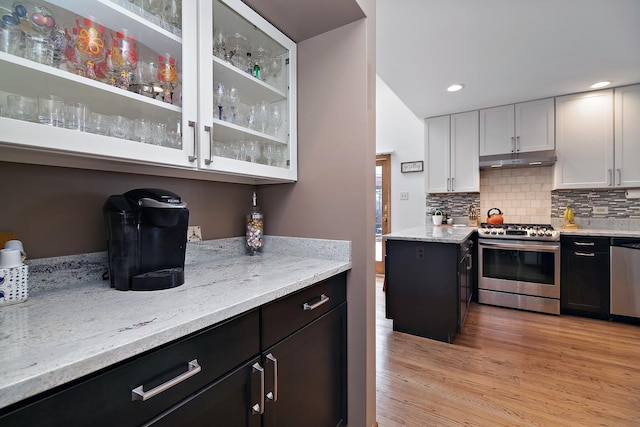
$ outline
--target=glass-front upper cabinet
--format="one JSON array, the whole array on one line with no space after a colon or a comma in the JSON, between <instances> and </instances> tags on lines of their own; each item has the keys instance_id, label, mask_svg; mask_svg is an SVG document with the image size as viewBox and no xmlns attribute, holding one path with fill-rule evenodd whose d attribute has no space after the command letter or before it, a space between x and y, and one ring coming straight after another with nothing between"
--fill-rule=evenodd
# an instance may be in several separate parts
<instances>
[{"instance_id":1,"label":"glass-front upper cabinet","mask_svg":"<svg viewBox=\"0 0 640 427\"><path fill-rule=\"evenodd\" d=\"M200 75L199 102L199 168L255 178L267 178L277 181L295 181L297 177L296 98L296 45L268 22L239 0L204 0L199 3L199 50L198 54Z\"/></svg>"},{"instance_id":2,"label":"glass-front upper cabinet","mask_svg":"<svg viewBox=\"0 0 640 427\"><path fill-rule=\"evenodd\" d=\"M0 0L0 144L11 146L147 164L196 168L197 74L197 35L195 30L183 31L183 22L196 22L196 2L176 0L47 0Z\"/></svg>"}]
</instances>

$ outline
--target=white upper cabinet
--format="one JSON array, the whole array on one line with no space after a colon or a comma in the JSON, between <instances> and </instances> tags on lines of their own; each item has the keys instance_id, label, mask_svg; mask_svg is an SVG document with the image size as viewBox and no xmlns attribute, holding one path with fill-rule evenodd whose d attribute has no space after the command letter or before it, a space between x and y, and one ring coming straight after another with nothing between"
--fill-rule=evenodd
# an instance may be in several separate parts
<instances>
[{"instance_id":1,"label":"white upper cabinet","mask_svg":"<svg viewBox=\"0 0 640 427\"><path fill-rule=\"evenodd\" d=\"M614 92L615 100L615 148L614 152L615 180L615 185L622 187L640 187L640 84L631 86L615 88Z\"/></svg>"},{"instance_id":2,"label":"white upper cabinet","mask_svg":"<svg viewBox=\"0 0 640 427\"><path fill-rule=\"evenodd\" d=\"M550 98L480 110L480 156L552 150L555 148L554 135L554 99Z\"/></svg>"},{"instance_id":3,"label":"white upper cabinet","mask_svg":"<svg viewBox=\"0 0 640 427\"><path fill-rule=\"evenodd\" d=\"M9 52L0 51L0 129L0 149L22 161L47 162L45 153L56 153L62 164L76 164L78 159L92 159L87 167L110 168L108 161L102 164L98 160L121 161L124 169L146 165L167 167L187 173L189 177L251 183L295 181L297 177L296 148L295 45L239 0L217 1L171 1L145 3L145 10L126 0L50 0L46 2L25 2L25 8L15 12L22 22L8 23L2 31L22 30L23 43ZM249 51L263 70L251 76L244 66ZM214 87L221 87L219 99L214 96Z\"/></svg>"},{"instance_id":4,"label":"white upper cabinet","mask_svg":"<svg viewBox=\"0 0 640 427\"><path fill-rule=\"evenodd\" d=\"M554 169L554 189L599 188L614 187L614 143L613 120L613 89L564 96L556 98L556 148L557 162Z\"/></svg>"},{"instance_id":5,"label":"white upper cabinet","mask_svg":"<svg viewBox=\"0 0 640 427\"><path fill-rule=\"evenodd\" d=\"M297 180L296 83L296 44L239 0L200 1L199 26L200 94L199 103L199 168L206 170L258 178L267 178L278 181L293 181Z\"/></svg>"},{"instance_id":6,"label":"white upper cabinet","mask_svg":"<svg viewBox=\"0 0 640 427\"><path fill-rule=\"evenodd\" d=\"M425 175L425 187L427 193L461 192L479 192L478 137L478 111L463 113L427 119L425 121L425 151L427 167Z\"/></svg>"}]
</instances>

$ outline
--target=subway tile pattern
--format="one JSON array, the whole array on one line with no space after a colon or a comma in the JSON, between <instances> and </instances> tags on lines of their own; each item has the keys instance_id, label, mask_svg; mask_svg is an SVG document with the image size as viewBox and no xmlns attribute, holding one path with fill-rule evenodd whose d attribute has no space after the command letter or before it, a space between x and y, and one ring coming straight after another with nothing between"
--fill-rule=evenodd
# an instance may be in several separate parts
<instances>
[{"instance_id":1,"label":"subway tile pattern","mask_svg":"<svg viewBox=\"0 0 640 427\"><path fill-rule=\"evenodd\" d=\"M551 192L553 175L551 166L543 167L521 168L510 168L491 170L481 170L480 175L480 220L485 222L488 211L492 208L499 208L503 213L505 223L529 223L546 224L550 222L552 208L551 197Z\"/></svg>"}]
</instances>

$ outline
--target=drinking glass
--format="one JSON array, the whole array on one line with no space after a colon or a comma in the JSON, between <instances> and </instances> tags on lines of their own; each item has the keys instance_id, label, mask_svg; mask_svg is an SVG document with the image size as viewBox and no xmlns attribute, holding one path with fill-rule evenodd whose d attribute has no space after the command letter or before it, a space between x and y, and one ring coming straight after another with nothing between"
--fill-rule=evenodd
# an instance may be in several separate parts
<instances>
[{"instance_id":1,"label":"drinking glass","mask_svg":"<svg viewBox=\"0 0 640 427\"><path fill-rule=\"evenodd\" d=\"M236 125L238 117L237 110L237 104L239 101L239 97L237 88L232 85L228 92L227 97L228 105L230 109L231 116L229 118L230 121Z\"/></svg>"},{"instance_id":2,"label":"drinking glass","mask_svg":"<svg viewBox=\"0 0 640 427\"><path fill-rule=\"evenodd\" d=\"M64 100L60 97L51 95L49 96L38 96L38 122L46 125L58 127L65 127L64 114L65 105Z\"/></svg>"},{"instance_id":3,"label":"drinking glass","mask_svg":"<svg viewBox=\"0 0 640 427\"><path fill-rule=\"evenodd\" d=\"M163 19L168 23L178 28L181 28L182 18L182 0L164 0L164 9L162 15Z\"/></svg>"},{"instance_id":4,"label":"drinking glass","mask_svg":"<svg viewBox=\"0 0 640 427\"><path fill-rule=\"evenodd\" d=\"M246 146L247 155L248 155L252 163L256 163L261 154L261 150L260 143L257 141L249 141Z\"/></svg>"},{"instance_id":5,"label":"drinking glass","mask_svg":"<svg viewBox=\"0 0 640 427\"><path fill-rule=\"evenodd\" d=\"M131 120L123 116L113 116L110 118L109 129L109 135L113 137L124 139L131 139L132 132L131 129Z\"/></svg>"},{"instance_id":6,"label":"drinking glass","mask_svg":"<svg viewBox=\"0 0 640 427\"><path fill-rule=\"evenodd\" d=\"M65 105L65 114L66 128L81 131L88 131L90 127L91 113L88 106L82 103L73 103Z\"/></svg>"},{"instance_id":7,"label":"drinking glass","mask_svg":"<svg viewBox=\"0 0 640 427\"><path fill-rule=\"evenodd\" d=\"M22 52L22 43L23 33L21 29L17 26L11 25L5 25L4 28L0 28L0 51L1 51L18 56L21 56Z\"/></svg>"},{"instance_id":8,"label":"drinking glass","mask_svg":"<svg viewBox=\"0 0 640 427\"><path fill-rule=\"evenodd\" d=\"M53 59L54 47L52 42L49 38L34 34L25 34L25 58L49 66L53 66Z\"/></svg>"},{"instance_id":9,"label":"drinking glass","mask_svg":"<svg viewBox=\"0 0 640 427\"><path fill-rule=\"evenodd\" d=\"M151 122L151 143L155 145L166 145L167 137L167 128L165 123L159 122Z\"/></svg>"},{"instance_id":10,"label":"drinking glass","mask_svg":"<svg viewBox=\"0 0 640 427\"><path fill-rule=\"evenodd\" d=\"M273 128L273 132L274 136L277 136L279 130L283 122L283 116L281 107L277 105L272 105L271 110L271 116L270 121Z\"/></svg>"},{"instance_id":11,"label":"drinking glass","mask_svg":"<svg viewBox=\"0 0 640 427\"><path fill-rule=\"evenodd\" d=\"M122 89L128 90L130 82L130 73L135 70L138 63L136 45L136 39L126 29L122 29L111 33L111 46L108 57L110 63L117 77L116 82L116 86Z\"/></svg>"},{"instance_id":12,"label":"drinking glass","mask_svg":"<svg viewBox=\"0 0 640 427\"><path fill-rule=\"evenodd\" d=\"M179 118L175 121L170 123L167 129L167 146L178 149L182 149L182 143L181 122Z\"/></svg>"},{"instance_id":13,"label":"drinking glass","mask_svg":"<svg viewBox=\"0 0 640 427\"><path fill-rule=\"evenodd\" d=\"M100 63L105 59L107 47L104 38L104 27L91 18L76 19L77 31L77 36L75 39L75 47L82 64L84 76L93 79L97 79L96 69L96 65Z\"/></svg>"},{"instance_id":14,"label":"drinking glass","mask_svg":"<svg viewBox=\"0 0 640 427\"><path fill-rule=\"evenodd\" d=\"M109 135L109 130L110 122L111 120L109 116L93 112L90 112L90 132L101 135Z\"/></svg>"},{"instance_id":15,"label":"drinking glass","mask_svg":"<svg viewBox=\"0 0 640 427\"><path fill-rule=\"evenodd\" d=\"M134 140L144 143L150 143L151 135L151 122L143 118L139 118L134 120L133 130Z\"/></svg>"},{"instance_id":16,"label":"drinking glass","mask_svg":"<svg viewBox=\"0 0 640 427\"><path fill-rule=\"evenodd\" d=\"M222 83L218 83L215 88L214 93L214 102L218 109L218 119L222 120L222 112L224 104L225 97L225 93L226 93L224 85Z\"/></svg>"},{"instance_id":17,"label":"drinking glass","mask_svg":"<svg viewBox=\"0 0 640 427\"><path fill-rule=\"evenodd\" d=\"M275 158L276 154L276 148L274 144L270 143L265 143L263 151L263 154L267 161L267 165L271 165L272 164L272 160Z\"/></svg>"},{"instance_id":18,"label":"drinking glass","mask_svg":"<svg viewBox=\"0 0 640 427\"><path fill-rule=\"evenodd\" d=\"M172 104L172 93L175 86L178 82L178 70L177 59L170 54L166 53L157 56L158 62L158 68L157 81L162 86L163 92L163 101Z\"/></svg>"},{"instance_id":19,"label":"drinking glass","mask_svg":"<svg viewBox=\"0 0 640 427\"><path fill-rule=\"evenodd\" d=\"M263 133L266 133L269 127L270 123L270 111L269 104L265 101L261 101L257 106L257 112L256 121L258 129Z\"/></svg>"},{"instance_id":20,"label":"drinking glass","mask_svg":"<svg viewBox=\"0 0 640 427\"><path fill-rule=\"evenodd\" d=\"M246 113L245 118L247 125L248 128L253 130L255 128L256 122L256 107L253 105L246 107Z\"/></svg>"},{"instance_id":21,"label":"drinking glass","mask_svg":"<svg viewBox=\"0 0 640 427\"><path fill-rule=\"evenodd\" d=\"M34 122L37 121L38 103L37 99L19 95L7 95L7 103L8 117L19 120Z\"/></svg>"},{"instance_id":22,"label":"drinking glass","mask_svg":"<svg viewBox=\"0 0 640 427\"><path fill-rule=\"evenodd\" d=\"M281 73L282 69L282 59L281 57L276 55L272 55L268 63L268 68L271 75L274 79Z\"/></svg>"}]
</instances>

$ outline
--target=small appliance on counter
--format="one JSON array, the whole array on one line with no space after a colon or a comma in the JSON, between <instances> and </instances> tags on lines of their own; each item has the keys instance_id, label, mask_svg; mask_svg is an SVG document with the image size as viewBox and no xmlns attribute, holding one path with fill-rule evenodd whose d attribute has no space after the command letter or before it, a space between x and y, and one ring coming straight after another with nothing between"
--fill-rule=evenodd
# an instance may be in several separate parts
<instances>
[{"instance_id":1,"label":"small appliance on counter","mask_svg":"<svg viewBox=\"0 0 640 427\"><path fill-rule=\"evenodd\" d=\"M103 207L108 254L110 285L119 290L156 290L176 287L184 284L184 267L189 213L186 203L177 195L169 191L160 189L135 189L120 195L109 196Z\"/></svg>"}]
</instances>

